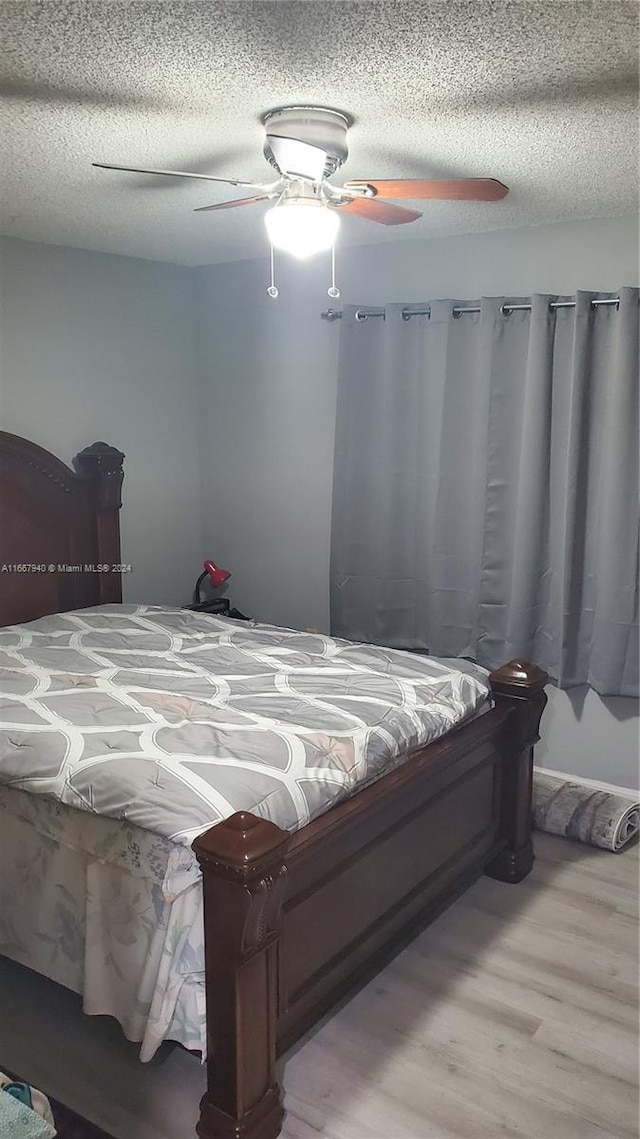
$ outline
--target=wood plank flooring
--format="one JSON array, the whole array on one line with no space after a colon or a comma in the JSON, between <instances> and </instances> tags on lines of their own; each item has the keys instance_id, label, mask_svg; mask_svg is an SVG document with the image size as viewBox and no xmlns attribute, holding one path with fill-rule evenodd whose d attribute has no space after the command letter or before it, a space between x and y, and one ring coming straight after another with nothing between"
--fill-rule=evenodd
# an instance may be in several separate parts
<instances>
[{"instance_id":1,"label":"wood plank flooring","mask_svg":"<svg viewBox=\"0 0 640 1139\"><path fill-rule=\"evenodd\" d=\"M638 1139L638 846L617 856L538 834L535 872L515 888L484 878L381 973L289 1053L284 1070L287 1115L282 1139ZM204 1072L196 1058L168 1045L150 1065L141 1065L113 1021L81 1016L78 998L9 962L0 960L0 1060L121 1139L193 1139L198 1100L204 1087Z\"/></svg>"}]
</instances>

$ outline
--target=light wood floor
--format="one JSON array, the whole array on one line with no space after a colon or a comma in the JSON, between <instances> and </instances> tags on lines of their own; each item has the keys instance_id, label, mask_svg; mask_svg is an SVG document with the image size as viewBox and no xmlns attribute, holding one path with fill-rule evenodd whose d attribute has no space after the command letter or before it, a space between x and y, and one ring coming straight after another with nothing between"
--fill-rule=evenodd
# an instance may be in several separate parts
<instances>
[{"instance_id":1,"label":"light wood floor","mask_svg":"<svg viewBox=\"0 0 640 1139\"><path fill-rule=\"evenodd\" d=\"M539 834L535 872L516 888L482 879L384 971L289 1054L284 1070L287 1116L282 1139L635 1139L638 1135L638 1003L638 846L616 856ZM0 959L0 1060L122 1139L192 1139L204 1073L197 1060L179 1048L166 1047L153 1063L142 1067L112 1021L81 1016L77 997Z\"/></svg>"}]
</instances>

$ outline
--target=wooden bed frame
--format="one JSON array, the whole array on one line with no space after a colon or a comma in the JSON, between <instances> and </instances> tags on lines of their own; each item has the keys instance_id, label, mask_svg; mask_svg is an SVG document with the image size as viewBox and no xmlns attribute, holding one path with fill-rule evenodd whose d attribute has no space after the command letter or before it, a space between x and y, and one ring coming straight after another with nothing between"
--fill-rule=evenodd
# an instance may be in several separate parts
<instances>
[{"instance_id":1,"label":"wooden bed frame","mask_svg":"<svg viewBox=\"0 0 640 1139\"><path fill-rule=\"evenodd\" d=\"M0 626L34 619L52 613L122 600L120 562L119 514L124 454L101 442L83 450L75 459L75 472L44 449L17 436L0 431Z\"/></svg>"},{"instance_id":2,"label":"wooden bed frame","mask_svg":"<svg viewBox=\"0 0 640 1139\"><path fill-rule=\"evenodd\" d=\"M490 675L495 707L443 738L417 751L401 766L292 835L248 813L238 813L204 833L192 844L203 872L207 1004L208 1082L197 1130L201 1139L274 1139L281 1131L283 1111L276 1073L276 1058L347 993L375 973L394 952L440 913L482 873L507 882L519 882L533 864L531 802L532 755L545 702L546 674L534 665L513 660ZM123 454L99 442L79 453L73 471L35 444L0 431L0 625L26 621L50 613L121 600L119 517ZM9 567L44 566L41 570Z\"/></svg>"}]
</instances>

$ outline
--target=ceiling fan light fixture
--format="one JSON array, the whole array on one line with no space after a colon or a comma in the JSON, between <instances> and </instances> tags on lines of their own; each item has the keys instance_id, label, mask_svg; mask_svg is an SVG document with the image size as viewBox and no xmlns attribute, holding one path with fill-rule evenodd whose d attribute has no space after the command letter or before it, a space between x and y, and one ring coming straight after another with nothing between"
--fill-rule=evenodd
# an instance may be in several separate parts
<instances>
[{"instance_id":1,"label":"ceiling fan light fixture","mask_svg":"<svg viewBox=\"0 0 640 1139\"><path fill-rule=\"evenodd\" d=\"M267 136L268 151L275 161L280 172L287 176L295 178L302 178L317 182L321 181L325 171L326 155L325 151L318 147L295 139L277 136Z\"/></svg>"},{"instance_id":2,"label":"ceiling fan light fixture","mask_svg":"<svg viewBox=\"0 0 640 1139\"><path fill-rule=\"evenodd\" d=\"M265 222L269 239L273 248L286 252L301 260L330 249L335 242L340 222L337 213L331 210L322 202L315 199L301 199L285 200L265 213Z\"/></svg>"}]
</instances>

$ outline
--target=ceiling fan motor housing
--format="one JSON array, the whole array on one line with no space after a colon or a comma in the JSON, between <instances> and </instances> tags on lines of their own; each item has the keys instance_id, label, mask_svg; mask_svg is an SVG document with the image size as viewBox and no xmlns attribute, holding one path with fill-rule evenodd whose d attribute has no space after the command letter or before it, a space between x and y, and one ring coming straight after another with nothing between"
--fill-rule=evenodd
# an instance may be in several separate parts
<instances>
[{"instance_id":1,"label":"ceiling fan motor housing","mask_svg":"<svg viewBox=\"0 0 640 1139\"><path fill-rule=\"evenodd\" d=\"M348 156L347 133L353 120L347 115L334 109L314 106L288 106L267 112L263 117L263 121L267 137L264 145L264 154L268 162L280 171L280 167L275 159L268 136L297 140L318 148L325 153L324 177L329 177L342 166Z\"/></svg>"}]
</instances>

